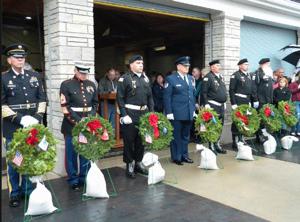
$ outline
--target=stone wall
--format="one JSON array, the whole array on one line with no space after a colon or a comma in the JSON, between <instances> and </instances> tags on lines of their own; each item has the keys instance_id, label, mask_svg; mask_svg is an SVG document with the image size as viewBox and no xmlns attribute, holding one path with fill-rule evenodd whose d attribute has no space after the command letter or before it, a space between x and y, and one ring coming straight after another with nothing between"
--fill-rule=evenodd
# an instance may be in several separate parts
<instances>
[{"instance_id":1,"label":"stone wall","mask_svg":"<svg viewBox=\"0 0 300 222\"><path fill-rule=\"evenodd\" d=\"M63 136L60 131L61 124L63 116L61 110L59 98L59 90L61 82L73 76L74 72L74 61L83 61L91 65L91 72L90 77L94 79L94 31L93 8L93 0L44 0L44 23L45 57L47 94L49 102L47 109L47 114L48 126L55 136L59 141L58 150L58 162L54 172L61 174L65 174L64 163L64 145Z\"/></svg>"}]
</instances>

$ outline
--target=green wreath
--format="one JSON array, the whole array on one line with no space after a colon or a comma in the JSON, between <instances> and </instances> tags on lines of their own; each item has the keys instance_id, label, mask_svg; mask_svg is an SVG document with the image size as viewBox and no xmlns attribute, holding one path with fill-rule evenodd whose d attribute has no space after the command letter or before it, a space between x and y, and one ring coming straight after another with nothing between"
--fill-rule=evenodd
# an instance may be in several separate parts
<instances>
[{"instance_id":1,"label":"green wreath","mask_svg":"<svg viewBox=\"0 0 300 222\"><path fill-rule=\"evenodd\" d=\"M251 137L252 136L256 133L260 126L260 118L256 110L248 105L249 104L245 104L237 107L232 113L232 120L235 125L240 133L245 136L247 137Z\"/></svg>"},{"instance_id":2,"label":"green wreath","mask_svg":"<svg viewBox=\"0 0 300 222\"><path fill-rule=\"evenodd\" d=\"M56 146L57 142L54 137L52 133L44 125L40 124L36 124L26 128L20 128L13 134L13 138L10 144L7 152L7 156L8 160L12 165L20 174L32 176L39 176L51 171L54 169L56 161Z\"/></svg>"},{"instance_id":3,"label":"green wreath","mask_svg":"<svg viewBox=\"0 0 300 222\"><path fill-rule=\"evenodd\" d=\"M139 121L139 125L138 127L140 136L141 136L143 144L147 147L153 150L160 150L170 145L170 143L173 138L173 128L170 122L166 117L166 116L161 113L155 112L149 112L140 117Z\"/></svg>"},{"instance_id":4,"label":"green wreath","mask_svg":"<svg viewBox=\"0 0 300 222\"><path fill-rule=\"evenodd\" d=\"M76 151L85 158L89 160L95 161L101 159L104 155L110 151L111 147L113 147L115 143L114 135L114 131L111 124L109 121L97 115L98 116L91 116L84 118L79 122L75 126L72 131L72 135L73 137L72 141Z\"/></svg>"},{"instance_id":5,"label":"green wreath","mask_svg":"<svg viewBox=\"0 0 300 222\"><path fill-rule=\"evenodd\" d=\"M283 118L284 123L289 127L292 127L296 125L298 121L296 115L296 109L295 104L290 101L280 101L278 104L278 109L281 114Z\"/></svg>"},{"instance_id":6,"label":"green wreath","mask_svg":"<svg viewBox=\"0 0 300 222\"><path fill-rule=\"evenodd\" d=\"M222 124L219 118L218 119L218 115L213 109L209 108L202 108L197 116L195 122L195 128L197 132L196 132L204 142L217 142L221 135L222 131Z\"/></svg>"},{"instance_id":7,"label":"green wreath","mask_svg":"<svg viewBox=\"0 0 300 222\"><path fill-rule=\"evenodd\" d=\"M271 133L279 131L281 128L282 127L281 118L280 112L276 109L274 105L270 104L266 104L260 109L259 114L261 119L263 123L267 129L267 131Z\"/></svg>"}]
</instances>

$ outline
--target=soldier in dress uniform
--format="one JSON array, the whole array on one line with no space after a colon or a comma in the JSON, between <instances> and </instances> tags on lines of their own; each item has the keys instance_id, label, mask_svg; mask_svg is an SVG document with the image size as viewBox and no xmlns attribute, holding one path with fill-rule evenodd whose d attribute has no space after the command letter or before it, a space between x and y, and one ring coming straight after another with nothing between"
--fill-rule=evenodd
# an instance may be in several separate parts
<instances>
[{"instance_id":1,"label":"soldier in dress uniform","mask_svg":"<svg viewBox=\"0 0 300 222\"><path fill-rule=\"evenodd\" d=\"M188 146L190 133L190 129L192 125L192 121L194 116L196 116L195 111L195 99L194 95L195 91L195 87L192 76L188 74L189 69L190 65L190 56L184 56L177 59L175 63L177 71L166 77L166 82L164 88L164 102L165 112L167 115L167 117L171 122L174 129L173 134L174 139L172 140L170 148L171 150L171 158L174 163L178 165L183 165L183 162L190 163L194 162L189 158L188 153Z\"/></svg>"},{"instance_id":2,"label":"soldier in dress uniform","mask_svg":"<svg viewBox=\"0 0 300 222\"><path fill-rule=\"evenodd\" d=\"M96 115L97 108L98 106L97 89L94 83L87 79L87 75L90 69L88 65L81 62L75 62L74 77L63 82L62 83L60 89L60 100L62 111L64 115L62 124L61 131L64 135L65 141L65 163L66 171L68 175L68 182L74 191L79 190L82 185L84 184L86 175L90 165L89 161L83 157L84 156L79 155L79 170L77 162L78 153L74 150L74 146L72 142L72 130L75 125L83 118L89 115Z\"/></svg>"},{"instance_id":3,"label":"soldier in dress uniform","mask_svg":"<svg viewBox=\"0 0 300 222\"><path fill-rule=\"evenodd\" d=\"M230 102L231 100L232 109L234 110L240 105L246 104L250 106L251 106L251 99L253 99L254 104L257 109L258 103L258 101L256 93L256 87L254 87L253 82L253 77L248 71L249 64L247 59L245 58L240 60L237 65L239 66L239 70L235 72L231 75L229 88ZM245 141L243 137L238 131L238 130L233 122L231 128L232 133L233 147L235 149L237 149L237 143L240 142L244 142L245 144Z\"/></svg>"},{"instance_id":4,"label":"soldier in dress uniform","mask_svg":"<svg viewBox=\"0 0 300 222\"><path fill-rule=\"evenodd\" d=\"M210 72L204 77L202 84L202 93L203 103L205 106L205 108L213 108L218 114L222 122L222 126L224 123L224 119L225 109L227 97L227 92L223 77L220 72L221 65L220 64L219 60L214 60L209 63L210 68ZM227 152L220 145L220 137L217 143L209 143L209 147L210 149L219 153L225 154Z\"/></svg>"},{"instance_id":5,"label":"soldier in dress uniform","mask_svg":"<svg viewBox=\"0 0 300 222\"><path fill-rule=\"evenodd\" d=\"M3 131L3 135L6 139L6 148L8 149L14 133L17 129L39 123L41 123L46 107L46 95L40 75L36 72L24 70L25 59L28 51L26 46L22 44L13 44L5 49L4 53L8 57L7 61L11 67L8 71L2 74L2 95L1 99L2 105ZM22 177L21 188L19 185L19 173L14 169L10 163L8 163L8 184L10 196L9 206L14 207L19 206L20 198L29 194L32 190L32 185L27 176L23 175ZM27 182L27 191L26 188L26 180Z\"/></svg>"},{"instance_id":6,"label":"soldier in dress uniform","mask_svg":"<svg viewBox=\"0 0 300 222\"><path fill-rule=\"evenodd\" d=\"M259 109L264 106L262 105L269 104L267 103L272 104L273 102L273 72L270 66L270 59L268 58L264 58L259 61L259 63L260 67L255 71L255 80L257 91L257 95L259 104L258 105L258 109ZM267 139L267 137L263 136L261 129L257 132L256 136L257 138L257 142L264 143ZM261 128L263 127L262 125Z\"/></svg>"},{"instance_id":7,"label":"soldier in dress uniform","mask_svg":"<svg viewBox=\"0 0 300 222\"><path fill-rule=\"evenodd\" d=\"M140 55L134 55L129 60L129 71L120 77L118 81L117 100L121 115L120 119L124 145L123 156L123 160L126 164L126 175L130 178L135 178L135 173L141 173L147 176L148 172L141 162L144 154L144 148L137 126L138 126L139 118L145 113L154 111L154 105L152 95L151 84L147 76L143 71L143 57Z\"/></svg>"}]
</instances>

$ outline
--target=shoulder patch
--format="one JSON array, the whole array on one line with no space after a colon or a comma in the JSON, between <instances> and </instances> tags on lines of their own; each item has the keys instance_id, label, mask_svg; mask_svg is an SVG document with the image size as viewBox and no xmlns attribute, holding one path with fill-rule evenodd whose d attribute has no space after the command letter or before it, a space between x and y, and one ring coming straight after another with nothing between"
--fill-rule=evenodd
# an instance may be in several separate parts
<instances>
[{"instance_id":1,"label":"shoulder patch","mask_svg":"<svg viewBox=\"0 0 300 222\"><path fill-rule=\"evenodd\" d=\"M122 78L121 76L118 81L121 82L125 81L124 80L123 76Z\"/></svg>"},{"instance_id":2,"label":"shoulder patch","mask_svg":"<svg viewBox=\"0 0 300 222\"><path fill-rule=\"evenodd\" d=\"M234 73L233 76L232 74L230 78L232 79L236 78L235 77Z\"/></svg>"},{"instance_id":3,"label":"shoulder patch","mask_svg":"<svg viewBox=\"0 0 300 222\"><path fill-rule=\"evenodd\" d=\"M204 81L208 81L208 78L206 77L202 80Z\"/></svg>"}]
</instances>

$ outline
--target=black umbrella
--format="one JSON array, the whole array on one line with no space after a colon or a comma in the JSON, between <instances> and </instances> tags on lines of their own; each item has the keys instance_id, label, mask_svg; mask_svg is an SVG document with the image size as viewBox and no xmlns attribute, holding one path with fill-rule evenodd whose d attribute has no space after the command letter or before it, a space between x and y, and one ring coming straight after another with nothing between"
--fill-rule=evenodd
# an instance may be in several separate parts
<instances>
[{"instance_id":1,"label":"black umbrella","mask_svg":"<svg viewBox=\"0 0 300 222\"><path fill-rule=\"evenodd\" d=\"M295 66L297 66L298 62L300 58L300 45L288 45L281 49L281 51L283 51L285 55L282 59L283 60Z\"/></svg>"}]
</instances>

